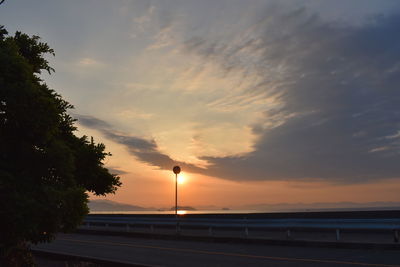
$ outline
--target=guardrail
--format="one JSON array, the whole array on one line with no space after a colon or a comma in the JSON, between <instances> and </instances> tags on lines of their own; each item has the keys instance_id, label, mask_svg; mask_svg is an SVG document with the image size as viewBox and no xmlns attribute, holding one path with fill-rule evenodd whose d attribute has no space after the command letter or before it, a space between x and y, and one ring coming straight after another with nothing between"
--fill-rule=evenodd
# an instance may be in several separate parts
<instances>
[{"instance_id":1,"label":"guardrail","mask_svg":"<svg viewBox=\"0 0 400 267\"><path fill-rule=\"evenodd\" d=\"M214 229L237 229L243 232L246 238L249 236L249 231L276 230L285 230L287 239L292 238L292 232L296 230L306 230L311 231L315 230L334 231L337 241L341 240L341 232L344 230L354 230L377 231L384 230L393 232L393 239L395 243L399 243L400 223L400 219L311 219L248 219L204 218L189 218L181 217L177 219L169 217L167 218L136 217L100 216L92 217L88 216L84 221L83 226L89 228L101 226L108 228L111 227L123 227L123 231L130 232L137 227L148 227L152 233L157 228L175 228L175 233L180 234L182 229L208 229L208 235L213 236Z\"/></svg>"}]
</instances>

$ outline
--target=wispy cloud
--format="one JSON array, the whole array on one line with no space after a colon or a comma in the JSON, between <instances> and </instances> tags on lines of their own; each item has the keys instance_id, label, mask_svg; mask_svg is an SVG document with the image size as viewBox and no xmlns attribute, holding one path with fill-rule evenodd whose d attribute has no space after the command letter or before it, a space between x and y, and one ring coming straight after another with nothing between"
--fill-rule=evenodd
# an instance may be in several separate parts
<instances>
[{"instance_id":1,"label":"wispy cloud","mask_svg":"<svg viewBox=\"0 0 400 267\"><path fill-rule=\"evenodd\" d=\"M123 110L119 112L116 115L125 119L140 119L147 120L152 118L153 116L154 118L154 114L150 113L143 112L136 110Z\"/></svg>"},{"instance_id":2,"label":"wispy cloud","mask_svg":"<svg viewBox=\"0 0 400 267\"><path fill-rule=\"evenodd\" d=\"M218 41L210 41L206 36L194 37L186 42L185 47L188 52L196 53L208 60L214 60L230 72L232 68L247 72L254 72L262 78L257 87L249 87L247 91L242 92L245 99L255 94L265 97L275 95L281 106L265 111L264 122L254 126L254 130L260 135L260 140L254 145L255 151L239 157L204 157L211 165L208 169L209 174L219 177L236 180L264 180L318 178L349 183L376 179L400 177L400 145L392 139L383 137L396 135L400 126L400 114L398 110L400 95L397 85L400 81L400 72L396 67L400 59L399 49L400 39L396 33L400 25L400 15L377 18L360 26L338 26L323 21L305 9L299 9L292 12L274 9L273 13L268 11L256 18L248 30L234 36L225 36ZM278 125L271 128L262 127L277 116ZM254 59L253 55L258 55L257 59L250 61L241 58Z\"/></svg>"},{"instance_id":3,"label":"wispy cloud","mask_svg":"<svg viewBox=\"0 0 400 267\"><path fill-rule=\"evenodd\" d=\"M107 166L107 169L111 172L109 173L120 175L124 175L130 173L128 172L127 172L118 168L111 166Z\"/></svg>"},{"instance_id":4,"label":"wispy cloud","mask_svg":"<svg viewBox=\"0 0 400 267\"><path fill-rule=\"evenodd\" d=\"M105 66L105 64L95 59L87 57L83 58L78 61L78 65L82 67L100 67Z\"/></svg>"},{"instance_id":5,"label":"wispy cloud","mask_svg":"<svg viewBox=\"0 0 400 267\"><path fill-rule=\"evenodd\" d=\"M74 117L78 119L78 123L84 126L98 131L110 140L126 147L129 153L136 157L138 160L160 168L161 169L170 170L174 165L178 164L189 172L200 172L201 168L191 164L174 160L169 156L160 152L156 143L154 140L123 134L115 130L112 125L100 119L91 116L75 114Z\"/></svg>"},{"instance_id":6,"label":"wispy cloud","mask_svg":"<svg viewBox=\"0 0 400 267\"><path fill-rule=\"evenodd\" d=\"M178 125L192 123L192 139L199 153L194 155L207 162L207 168L200 168L192 164L185 165L191 171L231 180L271 180L322 179L335 182L356 183L400 176L400 146L398 134L400 128L398 106L400 94L396 84L400 84L400 38L397 32L400 26L400 12L391 11L392 15L376 16L353 25L349 23L337 23L333 20L327 20L307 8L280 3L245 5L217 5L212 9L204 3L190 4L190 17L157 2L147 18L143 17L138 23L152 24L153 41L143 50L146 54L137 69L136 82L151 85L154 90L131 88L132 94L139 100L134 104L146 106L146 113L157 114L147 120L164 127L155 127L154 135ZM144 139L119 133L110 125L88 124L96 127L109 139L126 146L130 152L140 160L167 170L176 162L170 154L163 152L153 139ZM195 9L208 9L210 17L207 21L191 11ZM211 141L204 138L212 136L224 136L233 142L228 142L222 138ZM239 153L234 153L242 142L247 144ZM179 123L170 124L165 121L175 118ZM242 18L232 14L246 14ZM236 149L228 150L228 144Z\"/></svg>"}]
</instances>

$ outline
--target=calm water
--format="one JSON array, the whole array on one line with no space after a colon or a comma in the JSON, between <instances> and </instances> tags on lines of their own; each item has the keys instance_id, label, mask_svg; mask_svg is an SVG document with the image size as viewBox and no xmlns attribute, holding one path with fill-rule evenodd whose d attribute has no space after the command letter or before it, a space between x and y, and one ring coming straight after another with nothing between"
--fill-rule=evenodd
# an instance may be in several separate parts
<instances>
[{"instance_id":1,"label":"calm water","mask_svg":"<svg viewBox=\"0 0 400 267\"><path fill-rule=\"evenodd\" d=\"M249 213L264 213L267 211L251 210L178 210L178 214L227 214L227 213L231 214L244 213L244 214ZM157 210L155 211L93 211L89 213L91 214L175 214L175 211L161 211Z\"/></svg>"},{"instance_id":2,"label":"calm water","mask_svg":"<svg viewBox=\"0 0 400 267\"><path fill-rule=\"evenodd\" d=\"M296 209L274 210L233 210L235 209L229 210L178 210L178 214L238 214L261 213L278 213L283 212L287 213L298 212L330 212L337 211L335 212L364 211L376 211L395 210L400 211L400 207L381 207L379 208L373 207L369 208L353 208L319 209ZM147 210L145 211L91 211L90 214L150 214L173 214L176 212L173 210Z\"/></svg>"}]
</instances>

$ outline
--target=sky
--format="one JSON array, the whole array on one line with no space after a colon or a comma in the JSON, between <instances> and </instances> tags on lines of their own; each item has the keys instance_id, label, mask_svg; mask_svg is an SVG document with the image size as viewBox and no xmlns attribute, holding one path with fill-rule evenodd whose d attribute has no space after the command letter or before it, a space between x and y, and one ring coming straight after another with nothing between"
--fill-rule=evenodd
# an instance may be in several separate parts
<instances>
[{"instance_id":1,"label":"sky","mask_svg":"<svg viewBox=\"0 0 400 267\"><path fill-rule=\"evenodd\" d=\"M179 185L179 201L180 205L232 207L266 203L363 202L400 201L400 34L400 2L396 0L290 0L285 1L249 0L163 0L155 1L118 0L50 1L6 0L0 7L0 23L11 33L18 31L39 36L55 50L56 56L47 58L56 71L51 75L43 74L42 78L76 108L70 112L77 119L78 135L88 135L103 143L112 154L104 163L111 171L120 175L123 186L107 199L141 206L168 207L174 205L174 165L181 165L185 182Z\"/></svg>"}]
</instances>

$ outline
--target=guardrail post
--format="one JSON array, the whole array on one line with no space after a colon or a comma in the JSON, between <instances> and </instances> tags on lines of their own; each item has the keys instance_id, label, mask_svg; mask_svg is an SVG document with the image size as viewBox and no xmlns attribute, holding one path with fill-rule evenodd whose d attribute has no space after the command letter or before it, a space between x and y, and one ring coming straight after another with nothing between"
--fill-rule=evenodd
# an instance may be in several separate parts
<instances>
[{"instance_id":1,"label":"guardrail post","mask_svg":"<svg viewBox=\"0 0 400 267\"><path fill-rule=\"evenodd\" d=\"M208 230L210 236L214 235L213 234L213 230L211 225Z\"/></svg>"},{"instance_id":2,"label":"guardrail post","mask_svg":"<svg viewBox=\"0 0 400 267\"><path fill-rule=\"evenodd\" d=\"M244 217L245 230L245 234L246 238L248 237L249 233L248 226L247 217Z\"/></svg>"},{"instance_id":3,"label":"guardrail post","mask_svg":"<svg viewBox=\"0 0 400 267\"><path fill-rule=\"evenodd\" d=\"M340 229L336 229L336 241L339 241L340 239Z\"/></svg>"},{"instance_id":4,"label":"guardrail post","mask_svg":"<svg viewBox=\"0 0 400 267\"><path fill-rule=\"evenodd\" d=\"M291 233L290 229L287 229L286 234L287 238L290 239L291 237Z\"/></svg>"},{"instance_id":5,"label":"guardrail post","mask_svg":"<svg viewBox=\"0 0 400 267\"><path fill-rule=\"evenodd\" d=\"M399 242L399 230L394 230L394 242L397 243Z\"/></svg>"}]
</instances>

